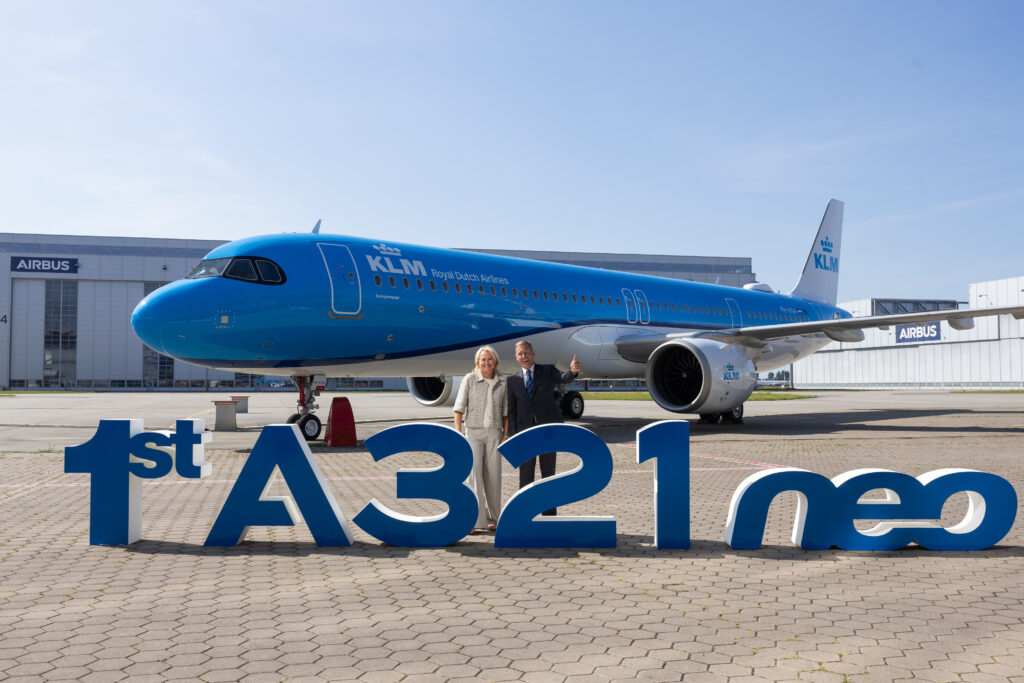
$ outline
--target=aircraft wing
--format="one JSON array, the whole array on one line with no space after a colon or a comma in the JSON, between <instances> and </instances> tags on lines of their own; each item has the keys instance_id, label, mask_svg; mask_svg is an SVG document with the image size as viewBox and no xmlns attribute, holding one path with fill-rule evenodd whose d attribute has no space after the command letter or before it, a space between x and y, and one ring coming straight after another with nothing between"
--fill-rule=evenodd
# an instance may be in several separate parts
<instances>
[{"instance_id":1,"label":"aircraft wing","mask_svg":"<svg viewBox=\"0 0 1024 683\"><path fill-rule=\"evenodd\" d=\"M652 352L663 343L677 338L700 337L715 339L723 342L754 347L762 347L773 340L802 335L824 334L835 341L846 342L858 342L864 339L863 329L872 328L887 329L890 325L946 321L955 329L964 330L974 328L973 318L998 315L1011 315L1016 319L1024 319L1024 305L971 309L954 309L790 323L735 328L716 331L697 331L675 334L642 334L623 337L616 341L616 347L623 358L637 362L645 362Z\"/></svg>"},{"instance_id":2,"label":"aircraft wing","mask_svg":"<svg viewBox=\"0 0 1024 683\"><path fill-rule=\"evenodd\" d=\"M1017 319L1024 319L1024 306L1008 306L973 309L953 309L827 320L740 328L734 332L742 336L766 342L776 339L798 335L822 333L837 341L850 342L863 340L862 330L870 328L887 329L890 325L946 321L955 329L964 330L974 328L973 318L1008 314Z\"/></svg>"}]
</instances>

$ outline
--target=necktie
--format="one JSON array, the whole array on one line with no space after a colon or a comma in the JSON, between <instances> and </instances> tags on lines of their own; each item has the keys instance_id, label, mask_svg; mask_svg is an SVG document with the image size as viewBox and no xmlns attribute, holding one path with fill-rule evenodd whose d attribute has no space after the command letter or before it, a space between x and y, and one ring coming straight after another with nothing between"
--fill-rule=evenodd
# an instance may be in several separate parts
<instances>
[{"instance_id":1,"label":"necktie","mask_svg":"<svg viewBox=\"0 0 1024 683\"><path fill-rule=\"evenodd\" d=\"M529 398L533 399L534 390L532 378L532 370L527 370L525 373L525 385L527 394Z\"/></svg>"}]
</instances>

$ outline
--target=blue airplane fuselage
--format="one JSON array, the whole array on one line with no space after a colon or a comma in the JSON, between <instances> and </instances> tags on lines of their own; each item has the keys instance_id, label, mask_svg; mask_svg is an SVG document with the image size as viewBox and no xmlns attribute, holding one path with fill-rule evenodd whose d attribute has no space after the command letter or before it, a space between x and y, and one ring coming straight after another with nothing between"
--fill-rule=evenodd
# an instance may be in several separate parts
<instances>
[{"instance_id":1,"label":"blue airplane fuselage","mask_svg":"<svg viewBox=\"0 0 1024 683\"><path fill-rule=\"evenodd\" d=\"M565 366L574 354L580 356L587 377L644 377L644 364L613 352L622 338L734 330L738 328L850 317L843 309L787 295L560 264L334 235L286 234L243 239L214 248L203 262L239 257L273 262L283 273L282 282L214 276L180 280L158 289L139 304L132 317L133 329L146 344L167 355L203 366L266 374L326 374L330 376L433 376L462 373L471 367L474 348L491 343L511 362L511 345L518 339L531 338L540 358ZM820 333L778 340L761 351L755 362L758 370L773 369L814 351L831 341Z\"/></svg>"}]
</instances>

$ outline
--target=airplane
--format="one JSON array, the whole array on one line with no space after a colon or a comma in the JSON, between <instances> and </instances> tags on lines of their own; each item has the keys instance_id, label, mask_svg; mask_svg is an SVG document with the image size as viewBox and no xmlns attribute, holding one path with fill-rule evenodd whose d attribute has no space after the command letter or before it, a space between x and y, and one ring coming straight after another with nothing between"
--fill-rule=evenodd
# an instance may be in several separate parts
<instances>
[{"instance_id":1,"label":"airplane","mask_svg":"<svg viewBox=\"0 0 1024 683\"><path fill-rule=\"evenodd\" d=\"M836 306L844 204L834 198L828 204L796 287L785 295L760 282L737 288L577 266L322 233L319 220L313 231L246 238L215 247L185 278L159 288L140 302L130 320L136 335L152 349L185 362L237 372L290 376L299 394L296 413L287 418L311 441L322 431L315 401L329 376L405 377L412 398L426 406L450 405L479 345L490 344L506 359L513 359L515 341L531 340L538 357L565 370L575 355L582 365L581 379L644 379L652 400L669 412L699 414L704 422L739 422L759 374L794 362L833 342L863 341L865 328L944 320L957 330L971 329L975 317L1006 314L1022 319L1024 307L957 309L855 318ZM565 405L574 418L583 414L578 393Z\"/></svg>"}]
</instances>

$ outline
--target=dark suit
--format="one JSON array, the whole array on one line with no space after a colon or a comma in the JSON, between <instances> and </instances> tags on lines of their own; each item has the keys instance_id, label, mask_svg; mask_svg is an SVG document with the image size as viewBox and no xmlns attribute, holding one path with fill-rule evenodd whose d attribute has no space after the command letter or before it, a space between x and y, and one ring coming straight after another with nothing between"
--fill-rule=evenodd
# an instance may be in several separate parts
<instances>
[{"instance_id":1,"label":"dark suit","mask_svg":"<svg viewBox=\"0 0 1024 683\"><path fill-rule=\"evenodd\" d=\"M576 378L576 374L569 371L561 374L554 365L533 364L533 397L528 397L522 367L507 379L507 387L509 430L510 436L539 424L558 423L563 422L561 410L556 401L554 393L557 384L571 382ZM520 489L533 482L535 478L536 467L535 463L538 458L532 458L519 468ZM555 474L556 460L556 453L546 453L539 456L541 474L542 478ZM553 510L544 514L554 514Z\"/></svg>"}]
</instances>

